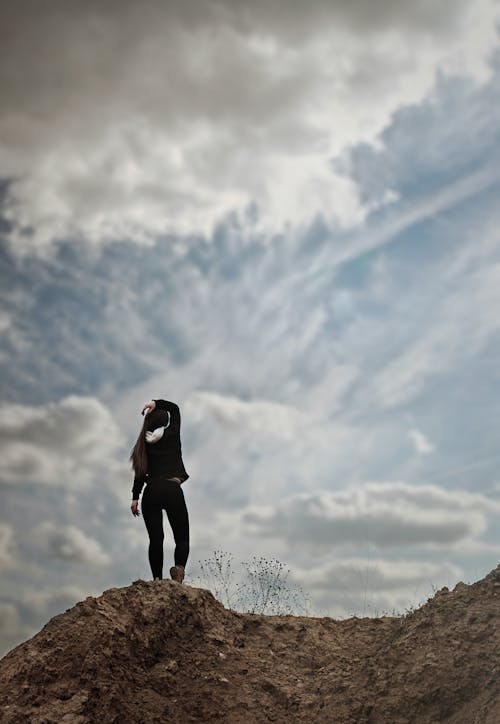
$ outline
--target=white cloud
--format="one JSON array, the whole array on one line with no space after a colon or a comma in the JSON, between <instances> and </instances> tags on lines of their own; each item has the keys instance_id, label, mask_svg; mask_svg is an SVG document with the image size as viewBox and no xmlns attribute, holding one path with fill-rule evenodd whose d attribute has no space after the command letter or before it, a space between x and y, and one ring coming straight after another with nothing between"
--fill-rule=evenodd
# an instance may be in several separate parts
<instances>
[{"instance_id":1,"label":"white cloud","mask_svg":"<svg viewBox=\"0 0 500 724\"><path fill-rule=\"evenodd\" d=\"M310 549L325 551L337 546L372 544L380 548L395 548L426 545L449 546L464 539L477 537L487 529L488 517L500 515L500 505L481 495L444 489L429 485L414 486L404 483L375 483L335 492L328 491L292 496L273 506L250 508L242 514L242 521L254 535L282 539L292 546L297 545Z\"/></svg>"},{"instance_id":2,"label":"white cloud","mask_svg":"<svg viewBox=\"0 0 500 724\"><path fill-rule=\"evenodd\" d=\"M317 275L319 271L324 272L357 259L370 252L396 241L403 232L447 210L452 209L464 201L479 194L495 185L500 179L499 165L494 162L484 164L479 170L466 174L445 186L437 192L434 190L427 195L423 195L417 200L412 199L411 204L404 204L394 213L367 228L363 227L351 241L350 245L341 245L332 253L331 249L325 249L322 254L317 255L314 261L307 270L307 275Z\"/></svg>"},{"instance_id":3,"label":"white cloud","mask_svg":"<svg viewBox=\"0 0 500 724\"><path fill-rule=\"evenodd\" d=\"M450 325L445 331L442 324L433 320L423 332L420 338L411 341L394 359L390 360L374 378L373 383L373 392L378 399L380 404L391 407L403 404L417 397L425 387L428 380L434 376L441 374L455 362L458 348L462 346L462 337L461 333L463 321L454 316L450 320Z\"/></svg>"},{"instance_id":4,"label":"white cloud","mask_svg":"<svg viewBox=\"0 0 500 724\"><path fill-rule=\"evenodd\" d=\"M490 225L497 222L487 220L483 226L473 226L465 231L467 243L458 249L451 261L449 255L435 263L436 267L425 279L425 290L421 287L422 277L416 284L414 289L401 294L401 289L387 284L384 302L393 304L393 310L388 310L384 324L392 329L397 343L392 347L393 351L372 374L364 394L364 405L374 405L381 410L407 406L424 393L432 382L439 380L446 384L447 377L477 361L484 349L497 338L500 331L500 321L494 312L499 296L500 267L498 261L497 239L493 241ZM397 304L391 294L400 293ZM477 243L478 237L482 241L479 250ZM432 305L428 304L432 296Z\"/></svg>"},{"instance_id":5,"label":"white cloud","mask_svg":"<svg viewBox=\"0 0 500 724\"><path fill-rule=\"evenodd\" d=\"M72 396L50 404L37 406L5 405L0 409L1 451L4 464L0 476L5 496L4 507L10 523L0 525L0 566L4 566L4 599L6 615L18 617L18 625L0 634L0 646L3 650L34 634L47 619L78 600L114 583L123 586L135 578L148 576L147 536L142 519L133 519L129 507L133 475L127 462L128 450L124 445L125 437L117 425L115 415L96 399ZM143 530L140 556L137 551L140 526Z\"/></svg>"},{"instance_id":6,"label":"white cloud","mask_svg":"<svg viewBox=\"0 0 500 724\"><path fill-rule=\"evenodd\" d=\"M455 579L463 573L456 564L418 560L388 560L381 558L344 558L340 561L335 561L313 569L305 577L311 589L328 591L333 589L348 590L352 592L361 592L369 588L371 592L379 592L399 589L412 590L423 583L431 582L435 585L445 577ZM299 578L302 574L301 569L295 569L294 578Z\"/></svg>"},{"instance_id":7,"label":"white cloud","mask_svg":"<svg viewBox=\"0 0 500 724\"><path fill-rule=\"evenodd\" d=\"M189 397L182 409L186 422L183 430L190 447L196 449L196 456L190 463L194 480L205 480L201 494L213 499L214 493L223 496L225 507L245 504L253 498L264 496L268 499L277 499L291 490L306 489L312 486L318 478L324 479L331 468L331 446L341 447L354 446L353 436L357 439L357 433L339 424L327 424L323 416L301 405L299 398L296 405L286 404L264 399L242 400L232 396L206 391L198 391Z\"/></svg>"},{"instance_id":8,"label":"white cloud","mask_svg":"<svg viewBox=\"0 0 500 724\"><path fill-rule=\"evenodd\" d=\"M0 407L0 452L3 462L0 474L0 480L7 484L19 485L30 483L60 487L76 490L88 489L98 477L104 485L115 476L126 471L126 465L118 463L118 454L123 453L124 440L120 430L109 411L97 399L71 396L60 401L36 407L17 405L4 405Z\"/></svg>"},{"instance_id":9,"label":"white cloud","mask_svg":"<svg viewBox=\"0 0 500 724\"><path fill-rule=\"evenodd\" d=\"M32 530L28 537L27 544L34 555L52 558L73 563L88 563L96 565L105 565L111 562L108 554L104 552L99 542L86 534L75 525L61 525L51 521L46 521Z\"/></svg>"},{"instance_id":10,"label":"white cloud","mask_svg":"<svg viewBox=\"0 0 500 724\"><path fill-rule=\"evenodd\" d=\"M423 432L415 428L408 431L408 436L413 444L417 453L422 454L428 454L434 451L434 447L428 439Z\"/></svg>"},{"instance_id":11,"label":"white cloud","mask_svg":"<svg viewBox=\"0 0 500 724\"><path fill-rule=\"evenodd\" d=\"M462 569L455 564L445 561L438 562L418 560L389 560L381 558L359 558L343 557L342 560L324 563L315 567L302 568L294 567L290 581L301 586L309 595L314 608L319 612L326 610L331 615L341 616L358 615L363 616L402 613L407 609L421 604L438 589L444 586L452 588L463 575Z\"/></svg>"},{"instance_id":12,"label":"white cloud","mask_svg":"<svg viewBox=\"0 0 500 724\"><path fill-rule=\"evenodd\" d=\"M258 204L257 229L268 231L308 223L320 212L332 223L347 226L361 222L367 212L352 181L334 172L328 162L345 148L362 140L373 142L399 106L420 101L432 90L437 72L466 74L481 82L488 76L487 62L497 39L495 31L496 5L492 0L482 0L473 7L467 2L415 3L373 3L315 2L310 4L202 2L148 4L147 10L131 2L107 5L91 2L69 8L65 2L55 2L43 10L34 2L3 9L12 34L3 45L1 91L4 109L0 123L3 174L12 180L5 209L18 246L45 245L56 239L81 236L90 241L128 237L145 242L163 233L210 232L217 220L234 210L244 214L250 204Z\"/></svg>"}]
</instances>

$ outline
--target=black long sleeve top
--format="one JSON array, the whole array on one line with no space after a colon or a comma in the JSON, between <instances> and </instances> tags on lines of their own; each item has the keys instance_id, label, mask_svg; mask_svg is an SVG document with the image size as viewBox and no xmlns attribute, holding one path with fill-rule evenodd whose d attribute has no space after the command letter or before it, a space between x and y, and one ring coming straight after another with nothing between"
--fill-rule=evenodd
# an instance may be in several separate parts
<instances>
[{"instance_id":1,"label":"black long sleeve top","mask_svg":"<svg viewBox=\"0 0 500 724\"><path fill-rule=\"evenodd\" d=\"M179 406L173 402L159 399L154 401L157 409L162 409L170 412L170 423L165 429L162 437L155 444L146 444L148 461L148 468L145 476L135 476L132 491L132 500L138 500L144 485L150 479L157 476L179 477L183 483L189 476L183 464L180 431L181 420Z\"/></svg>"}]
</instances>

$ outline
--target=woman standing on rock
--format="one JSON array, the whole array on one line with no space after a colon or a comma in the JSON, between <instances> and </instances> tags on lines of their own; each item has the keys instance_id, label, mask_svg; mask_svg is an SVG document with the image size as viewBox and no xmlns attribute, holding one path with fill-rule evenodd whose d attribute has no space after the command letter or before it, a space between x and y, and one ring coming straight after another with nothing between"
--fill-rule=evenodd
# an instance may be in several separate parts
<instances>
[{"instance_id":1,"label":"woman standing on rock","mask_svg":"<svg viewBox=\"0 0 500 724\"><path fill-rule=\"evenodd\" d=\"M146 482L146 488L142 497L141 509L150 541L148 555L154 580L161 580L163 569L163 509L165 509L175 540L174 566L170 570L171 578L179 583L183 581L186 562L189 554L189 519L181 484L190 477L185 469L182 459L180 435L180 413L178 405L173 402L159 399L145 403L142 412L145 419L140 433L130 456L135 475L132 493L131 511L134 516L139 516L138 506L140 494Z\"/></svg>"}]
</instances>

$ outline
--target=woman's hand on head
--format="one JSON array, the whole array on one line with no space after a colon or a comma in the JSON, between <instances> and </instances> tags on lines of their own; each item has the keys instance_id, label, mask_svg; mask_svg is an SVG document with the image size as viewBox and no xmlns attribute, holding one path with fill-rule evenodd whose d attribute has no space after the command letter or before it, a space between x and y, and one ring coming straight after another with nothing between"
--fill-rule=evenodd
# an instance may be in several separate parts
<instances>
[{"instance_id":1,"label":"woman's hand on head","mask_svg":"<svg viewBox=\"0 0 500 724\"><path fill-rule=\"evenodd\" d=\"M156 401L152 400L144 404L141 414L146 415L153 411L154 410L156 406Z\"/></svg>"},{"instance_id":2,"label":"woman's hand on head","mask_svg":"<svg viewBox=\"0 0 500 724\"><path fill-rule=\"evenodd\" d=\"M133 516L139 516L140 514L139 510L138 509L138 505L139 501L137 500L133 500L131 504L131 509Z\"/></svg>"}]
</instances>

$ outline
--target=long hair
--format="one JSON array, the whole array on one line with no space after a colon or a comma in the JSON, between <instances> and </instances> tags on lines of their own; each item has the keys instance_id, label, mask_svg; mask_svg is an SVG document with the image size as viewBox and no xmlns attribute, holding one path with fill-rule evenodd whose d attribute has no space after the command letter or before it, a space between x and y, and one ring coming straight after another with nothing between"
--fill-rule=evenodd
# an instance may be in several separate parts
<instances>
[{"instance_id":1,"label":"long hair","mask_svg":"<svg viewBox=\"0 0 500 724\"><path fill-rule=\"evenodd\" d=\"M148 462L146 440L146 432L164 424L168 418L167 413L163 410L155 410L144 416L144 421L136 442L130 453L130 460L132 464L132 468L137 478L143 478L147 474L148 468Z\"/></svg>"}]
</instances>

